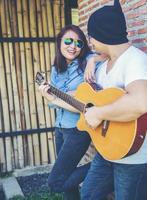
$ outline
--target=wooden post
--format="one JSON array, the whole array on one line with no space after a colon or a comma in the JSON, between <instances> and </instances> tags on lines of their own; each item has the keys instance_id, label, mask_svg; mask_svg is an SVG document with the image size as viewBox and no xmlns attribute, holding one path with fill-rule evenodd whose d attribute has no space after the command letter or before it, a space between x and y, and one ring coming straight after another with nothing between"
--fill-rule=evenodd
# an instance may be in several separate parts
<instances>
[{"instance_id":1,"label":"wooden post","mask_svg":"<svg viewBox=\"0 0 147 200\"><path fill-rule=\"evenodd\" d=\"M47 21L48 33L49 37L55 37L55 31L54 22L53 7L53 2L47 0L46 3L47 17ZM49 44L50 48L50 61L51 65L53 65L55 54L55 44L54 42L50 42Z\"/></svg>"},{"instance_id":2,"label":"wooden post","mask_svg":"<svg viewBox=\"0 0 147 200\"><path fill-rule=\"evenodd\" d=\"M48 27L47 18L47 4L45 0L44 1L41 5L42 5L42 21L45 22L41 24L43 24L43 36L46 37L50 36L49 31L50 28L51 30L51 27ZM52 132L49 132L48 135L48 141L49 153L50 161L52 164L55 160L55 154L54 137ZM50 42L44 44L45 46L45 59L46 67L46 71L50 71L51 69L51 49ZM55 125L51 123L53 115L52 117L50 114L50 110L48 106L48 101L44 99L45 110L46 122L47 126L50 127L53 125L53 126ZM49 23L52 24L53 24L53 18L52 18L48 20L52 21ZM49 76L46 76L46 78L49 78ZM49 3L48 1L48 5L50 5ZM49 74L48 72L47 74ZM52 28L53 30L53 27ZM52 36L53 38L53 35Z\"/></svg>"},{"instance_id":3,"label":"wooden post","mask_svg":"<svg viewBox=\"0 0 147 200\"><path fill-rule=\"evenodd\" d=\"M5 76L4 65L2 51L2 46L0 43L0 72L1 76L0 81L0 100L0 133L5 130L4 129L8 130L10 128L9 119L10 121L9 116L8 99L7 93ZM0 158L1 170L5 172L8 165L10 171L12 169L11 162L11 141L9 136L6 141L6 146L8 149L8 150L6 149L6 152L10 151L8 155L6 153L6 157L5 158L4 149L4 139L0 138ZM6 167L6 159L8 164ZM4 127L1 126L3 125ZM8 121L5 121L6 120Z\"/></svg>"},{"instance_id":4,"label":"wooden post","mask_svg":"<svg viewBox=\"0 0 147 200\"><path fill-rule=\"evenodd\" d=\"M18 90L17 80L16 73L14 57L14 51L12 43L10 43L8 44L9 48L9 53L10 65L10 69L12 84L13 95L14 105L15 124L15 130L22 130L21 117L20 112L20 106ZM18 136L17 138L18 154L18 166L16 166L20 168L24 167L24 160L23 149L23 145L22 136ZM7 31L8 37L10 37L12 36L11 32L10 23L10 15L8 7L8 0L6 0L5 3L6 22L7 27Z\"/></svg>"},{"instance_id":5,"label":"wooden post","mask_svg":"<svg viewBox=\"0 0 147 200\"><path fill-rule=\"evenodd\" d=\"M21 118L22 129L24 126L23 109L22 87L21 75L20 60L20 52L18 43L13 43L13 47L15 56L15 64L16 72L17 82L19 98L20 106L21 114L20 112ZM16 1L8 1L9 5L8 4L9 11L11 32L11 35L16 37L18 36L17 27L16 9ZM18 152L17 137L15 136L14 135L12 139L13 141L13 146L14 158L13 158L15 165L15 169L18 165L19 167L18 158Z\"/></svg>"},{"instance_id":6,"label":"wooden post","mask_svg":"<svg viewBox=\"0 0 147 200\"><path fill-rule=\"evenodd\" d=\"M65 0L61 0L61 27L64 27L65 25L65 9L64 11L65 4L64 6Z\"/></svg>"},{"instance_id":7,"label":"wooden post","mask_svg":"<svg viewBox=\"0 0 147 200\"><path fill-rule=\"evenodd\" d=\"M26 123L27 129L32 128L36 128L37 126L37 115L35 98L34 87L34 83L33 68L32 51L31 44L28 42L26 42L25 45L26 64L27 73L28 87L29 106L30 108L30 123ZM32 165L34 164L34 159L36 164L37 164L40 162L38 158L39 151L38 140L38 135L36 134L32 136L28 136L29 156L29 164ZM26 1L22 1L24 14L23 20L24 32L24 37L30 37L30 33L29 18L29 7L27 2ZM33 145L35 145L36 146L37 156L35 157L33 149Z\"/></svg>"},{"instance_id":8,"label":"wooden post","mask_svg":"<svg viewBox=\"0 0 147 200\"><path fill-rule=\"evenodd\" d=\"M47 135L46 133L42 133L40 137L41 157L41 162L42 164L46 164L48 163L48 159L47 142ZM45 18L42 22L41 10L41 6L44 2L43 0L43 2L39 0L36 0L37 14L37 20L38 36L40 37L44 36L42 34L42 25L46 19ZM46 65L45 60L45 52L44 45L41 41L38 45L39 45L39 49L40 63L40 67L41 71L46 71L45 66ZM45 115L44 110L45 109L41 108L42 110L40 116L39 121L42 121L43 120L45 124L44 124L46 127L45 119ZM39 103L38 105L39 107L43 106L41 105L43 102L43 98L42 101L38 102ZM38 94L38 95L42 96L39 94ZM36 98L38 98L37 96ZM42 117L41 115L42 113Z\"/></svg>"},{"instance_id":9,"label":"wooden post","mask_svg":"<svg viewBox=\"0 0 147 200\"><path fill-rule=\"evenodd\" d=\"M37 86L35 89L36 101L37 111L38 117L37 115L38 119L38 127L41 128L45 127L45 122L43 106L42 98L39 92ZM36 12L35 8L36 8L35 0L33 0L29 2L30 10L30 23L31 27L30 28L30 32L32 37L36 37L39 35L37 35ZM34 75L34 79L37 72L38 71L40 71L40 65L39 54L39 50L37 42L33 42L32 44L33 56ZM42 162L46 162L48 161L44 161ZM45 140L44 142L46 142ZM38 158L40 158L39 156Z\"/></svg>"},{"instance_id":10,"label":"wooden post","mask_svg":"<svg viewBox=\"0 0 147 200\"><path fill-rule=\"evenodd\" d=\"M28 57L26 55L26 45L28 44L22 43L19 44L20 48L21 67L22 86L23 101L25 118L26 125L25 129L31 129L31 123L30 108L29 95L28 78L27 68L31 67L27 61ZM17 6L17 10L18 28L18 33L19 37L24 37L25 35L25 30L29 27L25 27L26 25L27 24L23 22L26 20L26 8L21 4L25 1L18 1ZM33 136L30 135L26 136L26 143L24 151L26 156L25 157L25 163L31 165L31 167L34 163L33 151L32 142L32 137ZM29 66L26 65L28 64ZM33 93L32 94L33 96Z\"/></svg>"},{"instance_id":11,"label":"wooden post","mask_svg":"<svg viewBox=\"0 0 147 200\"><path fill-rule=\"evenodd\" d=\"M4 124L4 131L10 131L10 122L13 130L14 127L13 126L15 121L14 112L12 88L11 78L10 73L10 68L9 51L9 47L7 43L5 43L3 45L3 49L1 45L1 51L3 50L4 55L2 69L3 70L1 74L3 74L3 82L1 82L1 87L2 89L5 88L5 94L4 92L3 94L1 89L2 99L2 105L3 103L3 98L7 100L5 100L6 105L5 112L3 112ZM7 170L10 171L12 170L12 160L13 154L11 141L10 137L7 137L5 141L6 141L6 154ZM1 25L3 38L8 36L6 27L6 23L5 8L5 4L4 0L2 0L1 3ZM4 70L3 68L5 68L5 72ZM6 95L7 93L8 95L8 96ZM2 80L1 78L0 81ZM6 87L7 85L7 89ZM8 109L7 107L8 105Z\"/></svg>"},{"instance_id":12,"label":"wooden post","mask_svg":"<svg viewBox=\"0 0 147 200\"><path fill-rule=\"evenodd\" d=\"M61 20L61 4L60 0L54 0L53 8L54 20L55 34L57 35L61 29L61 23L62 25Z\"/></svg>"}]
</instances>

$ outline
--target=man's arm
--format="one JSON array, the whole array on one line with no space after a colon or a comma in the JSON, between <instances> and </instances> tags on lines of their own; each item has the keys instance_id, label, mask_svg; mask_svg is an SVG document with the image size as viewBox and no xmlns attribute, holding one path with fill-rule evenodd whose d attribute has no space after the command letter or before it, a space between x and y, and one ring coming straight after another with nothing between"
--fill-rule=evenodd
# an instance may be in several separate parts
<instances>
[{"instance_id":1,"label":"man's arm","mask_svg":"<svg viewBox=\"0 0 147 200\"><path fill-rule=\"evenodd\" d=\"M84 80L88 82L96 82L95 72L96 64L96 63L104 61L108 59L108 56L104 54L99 55L95 54L88 59L86 67L84 73Z\"/></svg>"},{"instance_id":2,"label":"man's arm","mask_svg":"<svg viewBox=\"0 0 147 200\"><path fill-rule=\"evenodd\" d=\"M85 114L85 118L87 122L91 127L96 128L103 120L116 121L121 122L125 122L137 119L139 117L143 114L147 112L147 80L136 80L129 84L126 88L126 94L125 94L120 98L116 101L114 103L99 107L93 106L95 107L89 108L88 108L86 113Z\"/></svg>"}]
</instances>

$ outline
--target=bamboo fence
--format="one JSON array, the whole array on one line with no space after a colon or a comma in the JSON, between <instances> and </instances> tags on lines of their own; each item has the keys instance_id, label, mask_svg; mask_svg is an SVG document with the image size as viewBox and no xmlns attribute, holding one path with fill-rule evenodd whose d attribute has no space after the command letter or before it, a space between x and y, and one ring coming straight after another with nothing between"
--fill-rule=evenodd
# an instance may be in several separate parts
<instances>
[{"instance_id":1,"label":"bamboo fence","mask_svg":"<svg viewBox=\"0 0 147 200\"><path fill-rule=\"evenodd\" d=\"M50 41L37 41L38 38L48 38L48 37L55 38L55 36L65 24L64 13L64 0L0 0L0 39L10 38L17 39L14 41L4 41L0 43L0 134L7 134L7 132L11 132L15 136L0 137L0 172L10 171L27 166L31 166L52 163L54 162L56 154L55 155L54 133L50 132L37 133L37 131L33 134L23 134L26 130L39 129L54 126L55 116L54 110L48 108L48 102L42 98L38 91L37 87L34 82L35 75L37 71L44 71L48 72L46 76L47 80L49 79L49 72L55 56L55 45L54 40ZM33 38L37 38L35 41L25 41L26 38L32 39ZM21 134L16 136L15 132L20 130ZM25 39L20 42L20 38Z\"/></svg>"}]
</instances>

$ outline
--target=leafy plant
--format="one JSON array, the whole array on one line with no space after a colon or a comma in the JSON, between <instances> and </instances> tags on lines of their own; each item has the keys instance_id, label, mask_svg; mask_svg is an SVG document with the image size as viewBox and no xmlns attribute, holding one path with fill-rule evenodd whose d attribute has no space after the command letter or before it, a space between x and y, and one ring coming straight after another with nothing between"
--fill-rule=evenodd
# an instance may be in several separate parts
<instances>
[{"instance_id":1,"label":"leafy plant","mask_svg":"<svg viewBox=\"0 0 147 200\"><path fill-rule=\"evenodd\" d=\"M29 196L24 198L20 196L15 196L10 200L63 200L63 196L60 194L51 194L44 192L45 193L36 194L32 194Z\"/></svg>"},{"instance_id":2,"label":"leafy plant","mask_svg":"<svg viewBox=\"0 0 147 200\"><path fill-rule=\"evenodd\" d=\"M12 177L13 172L0 172L0 178L5 178Z\"/></svg>"},{"instance_id":3,"label":"leafy plant","mask_svg":"<svg viewBox=\"0 0 147 200\"><path fill-rule=\"evenodd\" d=\"M19 195L17 195L12 198L9 200L24 200L25 198Z\"/></svg>"}]
</instances>

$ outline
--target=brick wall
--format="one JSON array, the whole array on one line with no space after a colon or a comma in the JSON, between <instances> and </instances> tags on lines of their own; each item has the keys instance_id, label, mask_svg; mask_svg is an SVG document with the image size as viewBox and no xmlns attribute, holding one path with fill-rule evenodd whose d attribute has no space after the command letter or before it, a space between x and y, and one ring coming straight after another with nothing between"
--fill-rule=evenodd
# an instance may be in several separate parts
<instances>
[{"instance_id":1,"label":"brick wall","mask_svg":"<svg viewBox=\"0 0 147 200\"><path fill-rule=\"evenodd\" d=\"M128 31L128 36L129 40L133 43L133 45L141 49L145 52L147 53L147 0L126 0L125 4L122 5L123 10L126 18ZM90 15L96 10L104 5L112 5L114 1L110 0L78 0L79 12L79 21L81 29L86 33L87 31L87 21Z\"/></svg>"}]
</instances>

